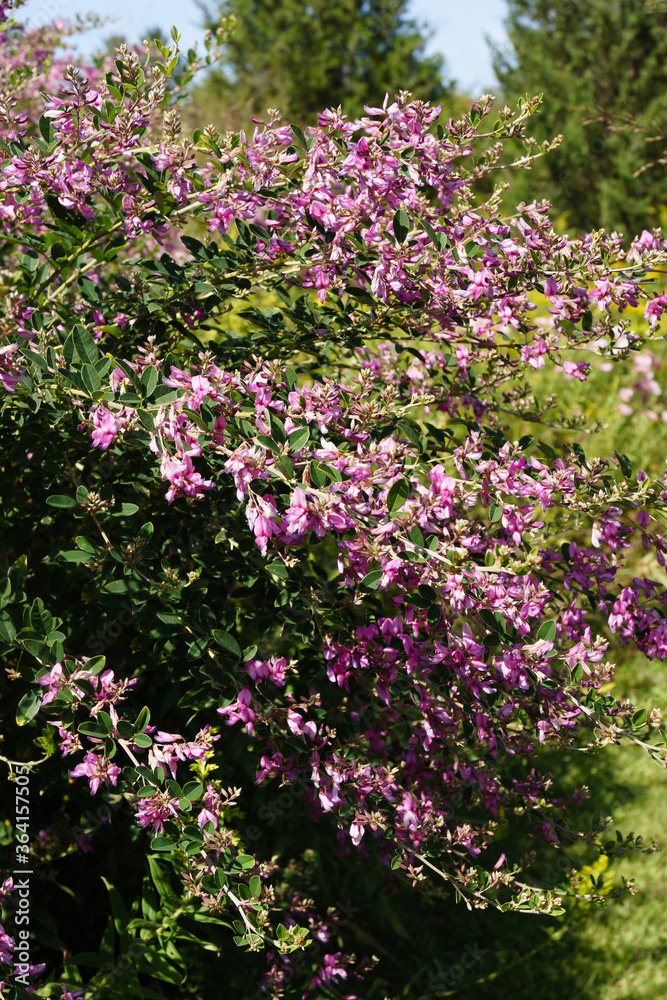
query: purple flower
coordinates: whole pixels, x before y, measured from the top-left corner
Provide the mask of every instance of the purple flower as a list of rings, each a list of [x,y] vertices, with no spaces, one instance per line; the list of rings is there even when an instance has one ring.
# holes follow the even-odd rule
[[[84,760],[72,770],[68,772],[71,777],[88,777],[92,795],[96,793],[101,782],[107,787],[116,785],[121,769],[110,762],[107,758],[88,751]]]

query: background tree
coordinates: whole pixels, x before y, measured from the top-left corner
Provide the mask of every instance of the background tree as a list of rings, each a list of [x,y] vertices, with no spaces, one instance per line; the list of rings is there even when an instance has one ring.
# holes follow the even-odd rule
[[[534,120],[534,133],[539,140],[563,134],[562,146],[539,163],[532,172],[524,174],[523,185],[526,197],[549,198],[561,213],[567,213],[566,225],[584,230],[599,226],[635,233],[658,223],[661,206],[667,202],[667,182],[663,163],[667,117],[667,3],[661,0],[588,0],[584,3],[558,0],[508,0],[509,14],[506,23],[510,46],[505,50],[495,47],[494,69],[509,102],[543,91],[544,97],[543,113]]]
[[[222,0],[215,8],[205,7],[207,26],[215,29],[226,15],[235,17],[237,26],[225,46],[221,72],[213,74],[197,94],[197,104],[219,119],[221,103],[233,124],[246,124],[250,114],[265,116],[267,107],[277,107],[288,119],[302,124],[312,121],[317,111],[341,104],[350,116],[362,113],[364,104],[381,103],[386,93],[408,90],[422,100],[439,101],[452,93],[452,84],[443,80],[443,58],[439,55],[424,55],[429,36],[417,22],[407,16],[407,0],[227,0]]]

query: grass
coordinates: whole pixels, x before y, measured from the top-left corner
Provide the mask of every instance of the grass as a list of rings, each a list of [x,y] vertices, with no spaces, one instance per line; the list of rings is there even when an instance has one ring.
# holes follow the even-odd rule
[[[601,804],[601,812],[614,817],[610,829],[640,834],[648,845],[654,840],[665,845],[665,852],[628,855],[605,874],[620,886],[623,877],[636,881],[638,893],[612,902],[605,910],[580,905],[561,932],[551,928],[552,940],[531,957],[529,944],[540,939],[537,931],[526,928],[525,960],[519,964],[508,983],[503,975],[497,982],[495,996],[501,1000],[527,1000],[536,989],[542,1000],[574,995],[579,1000],[654,1000],[667,994],[667,800],[667,772],[659,768],[639,747],[609,746],[595,756],[572,761],[566,767],[590,786],[594,802]],[[610,458],[616,450],[627,455],[636,471],[642,467],[654,479],[664,475],[667,455],[667,424],[646,417],[636,394],[632,401],[635,413],[625,417],[618,409],[620,387],[634,384],[637,376],[631,360],[616,364],[611,372],[602,372],[594,355],[584,358],[593,362],[591,374],[584,385],[549,371],[537,373],[532,383],[536,397],[543,399],[552,393],[558,397],[554,411],[571,417],[579,413],[587,420],[583,430],[556,431],[540,428],[534,433],[553,445],[564,440],[580,442],[588,457]],[[663,663],[616,650],[617,668],[612,692],[642,708],[659,707],[667,718],[667,672]],[[645,574],[665,582],[665,574],[649,554],[633,553],[631,575]],[[661,342],[645,345],[663,360],[656,377],[659,384],[667,366],[667,351]],[[666,393],[646,404],[660,413],[667,404]],[[458,996],[476,995],[474,989]],[[527,433],[524,423],[518,433]]]
[[[664,919],[667,896],[667,851],[652,854],[631,856],[616,864],[615,875],[635,879],[640,893],[612,904],[606,911],[592,911],[582,923],[578,936],[579,954],[574,957],[581,985],[587,990],[596,990],[600,1000],[653,1000],[667,993],[667,926]],[[613,811],[614,825],[624,831],[635,830],[648,842],[655,840],[667,846],[667,774],[653,763],[639,748],[624,747],[608,747],[605,752],[617,780],[630,793],[622,798]],[[633,657],[617,674],[616,690],[638,704],[659,707],[667,714],[667,675],[661,663]],[[596,769],[593,765],[590,776],[594,781]]]

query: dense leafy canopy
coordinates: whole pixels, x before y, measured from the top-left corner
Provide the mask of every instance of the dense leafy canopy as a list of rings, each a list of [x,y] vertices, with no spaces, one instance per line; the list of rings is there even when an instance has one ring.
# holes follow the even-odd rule
[[[206,100],[212,104],[214,93],[228,115],[233,112],[244,126],[250,114],[264,118],[268,108],[278,108],[285,117],[305,127],[321,109],[342,104],[350,117],[363,112],[364,104],[381,104],[385,94],[405,90],[424,100],[437,102],[452,90],[443,77],[443,58],[436,55],[427,56],[424,51],[428,36],[407,13],[407,0],[226,0],[208,9],[207,19],[211,28],[232,17],[236,25],[223,50],[223,73],[213,74],[202,87]]]
[[[599,226],[633,235],[661,221],[660,212],[667,204],[665,157],[667,138],[667,5],[661,0],[652,3],[647,0],[508,0],[509,14],[506,24],[510,44],[495,52],[494,69],[509,102],[533,93],[544,93],[543,109],[532,130],[539,140],[563,134],[562,146],[521,179],[514,188],[515,197],[548,198],[558,213],[565,213],[569,228],[584,232]]]
[[[440,109],[402,94],[354,120],[330,108],[305,130],[274,118],[248,135],[220,136],[209,128],[184,138],[174,103],[195,62],[161,43],[152,55],[121,50],[106,71],[78,72],[51,58],[57,34],[34,35],[5,20],[0,38],[5,103],[1,117],[0,222],[2,226],[1,473],[3,579],[0,588],[4,765],[15,790],[3,852],[9,870],[31,870],[28,897],[20,874],[3,883],[2,959],[11,998],[31,982],[47,997],[377,996],[443,988],[442,963],[418,949],[397,969],[379,935],[406,936],[397,912],[430,913],[438,929],[449,898],[499,913],[560,914],[564,896],[602,902],[602,886],[582,884],[555,865],[537,877],[524,840],[555,847],[587,843],[609,858],[646,847],[632,835],[600,840],[604,824],[583,827],[575,816],[585,792],[553,783],[558,753],[630,741],[664,764],[658,714],[615,699],[607,688],[619,645],[631,645],[651,659],[667,657],[667,591],[654,577],[665,563],[665,483],[634,469],[624,453],[592,459],[566,432],[541,439],[541,425],[555,420],[532,396],[529,379],[544,366],[585,384],[592,354],[612,365],[656,334],[667,306],[648,274],[666,260],[663,236],[648,230],[627,246],[601,232],[578,241],[557,234],[540,204],[503,217],[500,190],[483,197],[477,187],[506,163],[506,142],[522,142],[536,101],[496,115],[486,98],[459,121],[439,122]],[[24,898],[32,902],[28,926],[19,921]]]

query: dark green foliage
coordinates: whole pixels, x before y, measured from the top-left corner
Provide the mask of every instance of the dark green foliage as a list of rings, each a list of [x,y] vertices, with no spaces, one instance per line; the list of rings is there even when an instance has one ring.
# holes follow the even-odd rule
[[[513,190],[527,199],[548,198],[560,213],[567,213],[567,226],[584,232],[601,226],[633,235],[658,224],[660,208],[667,203],[667,182],[664,165],[667,125],[667,4],[662,0],[587,0],[583,2],[556,0],[509,0],[507,26],[510,44],[507,50],[495,49],[494,67],[509,104],[528,94],[544,93],[543,111],[534,121],[533,131],[539,141],[563,134],[562,146],[538,163]]]
[[[207,23],[213,28],[226,16],[235,16],[236,26],[224,48],[224,72],[212,77],[202,89],[205,101],[215,95],[243,119],[253,114],[265,117],[267,107],[277,108],[286,118],[302,123],[313,120],[317,111],[341,105],[350,118],[363,113],[364,104],[381,104],[387,92],[392,96],[401,89],[412,92],[416,98],[437,102],[451,93],[451,84],[444,82],[442,56],[425,56],[424,49],[428,37],[417,23],[407,16],[407,0],[229,0],[222,0],[216,7],[207,8]]]

